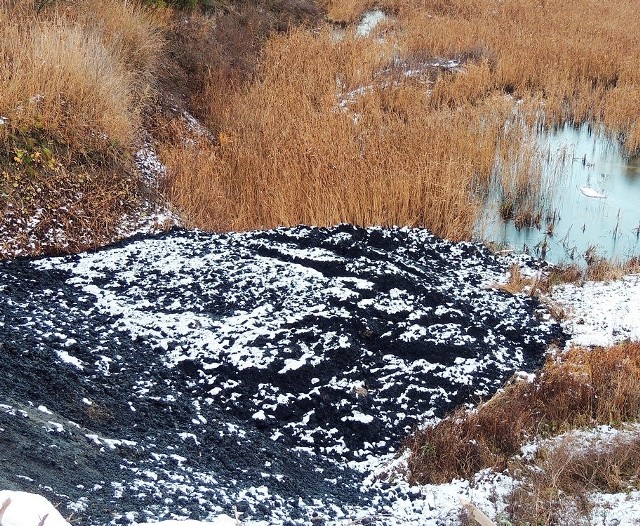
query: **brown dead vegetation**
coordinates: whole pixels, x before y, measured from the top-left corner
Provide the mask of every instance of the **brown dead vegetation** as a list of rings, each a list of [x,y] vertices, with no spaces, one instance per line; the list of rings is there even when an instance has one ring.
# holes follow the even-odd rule
[[[48,3],[40,8],[35,3],[7,1],[0,8],[0,116],[4,118],[0,128],[0,221],[2,228],[0,256],[71,252],[97,246],[116,238],[124,215],[137,213],[144,192],[135,172],[132,159],[142,109],[148,101],[161,50],[161,39],[152,14],[133,3],[77,0],[73,2]]]
[[[640,413],[640,343],[624,343],[611,348],[600,348],[592,350],[574,349],[549,359],[542,371],[536,375],[533,381],[518,381],[511,384],[493,398],[471,411],[460,409],[434,426],[415,432],[406,443],[411,453],[409,464],[411,482],[417,483],[441,483],[457,478],[467,478],[484,468],[506,469],[510,458],[517,453],[526,440],[554,435],[577,427],[604,424],[616,425],[637,420]]]
[[[303,223],[330,224],[347,221],[362,224],[425,226],[450,239],[470,238],[479,206],[493,180],[501,187],[509,213],[521,226],[541,225],[540,153],[532,147],[532,128],[566,122],[602,122],[633,151],[640,145],[635,138],[640,118],[631,102],[640,92],[640,84],[628,58],[640,54],[640,47],[625,21],[632,13],[628,4],[548,1],[538,4],[523,0],[458,2],[425,1],[351,2],[332,0],[326,4],[329,20],[348,26],[339,32],[331,25],[314,30],[294,30],[269,38],[250,80],[244,82],[219,67],[208,77],[200,114],[220,141],[209,146],[211,166],[198,168],[199,175],[181,174],[179,155],[193,157],[190,151],[173,152],[169,195],[176,199],[189,223],[210,230],[226,224],[237,230]],[[365,10],[377,7],[396,17],[371,38],[359,38],[352,29]],[[456,58],[460,65],[453,70],[433,65]],[[196,199],[186,194],[201,193]],[[240,42],[231,46],[244,49]]]
[[[640,439],[635,428],[625,432],[624,427],[621,433],[600,439],[595,435],[586,438],[577,433],[570,433],[558,439],[546,442],[540,446],[532,460],[513,460],[508,469],[518,477],[519,483],[507,499],[507,514],[519,524],[591,524],[590,513],[591,504],[586,496],[591,492],[618,493],[636,489],[640,480]]]
[[[165,150],[176,141],[165,134],[184,111],[209,118],[207,123],[216,134],[216,112],[224,111],[231,93],[253,77],[262,45],[273,31],[284,31],[290,26],[317,21],[323,12],[315,3],[302,0],[279,0],[272,2],[238,2],[223,8],[188,11],[146,6],[143,2],[66,0],[30,3],[8,0],[0,5],[0,191],[0,256],[70,253],[117,240],[125,222],[133,226],[149,200],[157,200],[153,188],[144,188],[132,158],[143,142],[155,138]]]
[[[155,73],[161,46],[159,34],[149,13],[133,4],[107,1],[87,2],[81,0],[71,3],[63,2],[48,9],[39,10],[32,4],[21,2],[6,2],[0,10],[0,55],[4,59],[0,62],[2,97],[0,101],[0,115],[9,119],[9,125],[1,127],[4,140],[14,130],[28,128],[36,124],[74,151],[107,150],[105,144],[128,147],[139,125],[140,108],[148,88],[148,81]]]

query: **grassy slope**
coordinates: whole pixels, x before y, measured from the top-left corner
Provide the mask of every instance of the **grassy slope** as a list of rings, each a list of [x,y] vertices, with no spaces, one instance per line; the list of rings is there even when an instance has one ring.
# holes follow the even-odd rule
[[[168,7],[147,7],[134,2],[99,0],[63,0],[33,3],[9,0],[0,5],[0,224],[0,257],[75,252],[107,243],[121,236],[125,226],[133,226],[153,203],[161,199],[153,185],[143,180],[134,161],[134,153],[146,142],[167,144],[170,150],[178,131],[187,136],[183,111],[200,112],[206,86],[215,83],[235,85],[252,76],[261,46],[269,33],[318,17],[321,11],[316,5],[286,0],[260,4],[228,4],[227,9],[179,10]]]
[[[120,2],[67,2],[39,11],[29,2],[4,2],[0,11],[0,93],[0,115],[5,118],[0,130],[0,184],[2,231],[1,254],[37,254],[80,250],[106,242],[115,237],[123,216],[135,212],[144,196],[132,159],[142,115],[160,58],[161,38],[154,20],[140,8]]]

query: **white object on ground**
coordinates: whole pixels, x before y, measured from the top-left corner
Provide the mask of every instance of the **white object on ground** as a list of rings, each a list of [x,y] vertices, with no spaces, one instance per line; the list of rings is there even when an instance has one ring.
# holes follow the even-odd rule
[[[496,524],[480,510],[467,499],[461,496],[460,495],[459,499],[463,507],[478,525],[483,526],[496,526]]]
[[[373,10],[365,13],[357,27],[356,32],[357,36],[364,37],[368,37],[373,29],[381,22],[387,18],[384,12],[380,10]]]
[[[589,187],[581,187],[580,190],[585,196],[592,198],[604,199],[606,196],[595,190]]]
[[[0,493],[0,511],[0,524],[3,526],[71,526],[50,502],[44,497],[40,495],[31,493],[18,491],[2,490]]]

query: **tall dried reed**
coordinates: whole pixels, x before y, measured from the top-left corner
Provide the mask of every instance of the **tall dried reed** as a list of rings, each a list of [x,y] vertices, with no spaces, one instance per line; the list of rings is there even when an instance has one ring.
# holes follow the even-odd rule
[[[629,151],[636,149],[640,140],[640,83],[631,58],[640,54],[640,44],[626,21],[634,10],[621,0],[608,3],[512,0],[496,3],[492,0],[457,1],[425,0],[391,0],[374,4],[397,16],[384,39],[359,37],[351,30],[337,34],[332,26],[316,31],[295,30],[269,39],[254,78],[249,84],[223,72],[210,75],[202,96],[202,114],[216,134],[232,139],[213,146],[215,164],[196,170],[203,176],[201,195],[183,210],[187,219],[203,228],[216,228],[225,223],[241,230],[307,222],[322,224],[342,222],[429,226],[437,234],[457,239],[471,237],[479,203],[496,180],[522,226],[540,223],[546,195],[540,186],[543,158],[532,146],[532,130],[566,121],[601,121],[624,140]],[[374,3],[333,0],[326,4],[330,19],[344,23],[355,22]],[[197,191],[199,183],[189,175],[189,188],[180,188],[181,175],[174,171],[171,196]],[[224,205],[206,206],[206,189],[212,185],[210,173],[215,173],[214,201],[221,195],[229,196]],[[461,66],[453,72],[437,68],[442,59],[457,59]],[[519,127],[506,127],[517,101]]]
[[[10,126],[24,129],[36,124],[72,148],[80,150],[109,146],[115,144],[129,146],[138,124],[141,100],[151,75],[155,68],[161,47],[159,36],[146,12],[139,8],[123,2],[81,1],[72,3],[73,10],[63,2],[60,8],[42,12],[12,3],[0,13],[3,22],[0,26],[0,90],[3,95],[0,101],[0,114],[9,118]]]
[[[318,33],[296,30],[269,40],[259,72],[259,80],[238,93],[225,113],[220,142],[216,149],[215,165],[196,170],[203,175],[201,185],[190,176],[191,189],[181,189],[186,163],[174,162],[171,196],[194,192],[206,199],[211,187],[211,172],[215,173],[216,186],[211,207],[187,208],[187,217],[203,228],[215,228],[222,223],[241,229],[301,223],[324,224],[336,223],[426,225],[439,234],[456,240],[470,236],[475,219],[477,202],[470,198],[475,188],[488,180],[494,163],[495,147],[510,107],[501,97],[480,99],[476,92],[486,90],[487,64],[469,66],[469,83],[481,86],[466,93],[463,108],[453,109],[443,102],[437,110],[428,111],[431,104],[430,83],[389,81],[381,74],[393,61],[393,46],[359,38],[336,39],[330,29]],[[205,220],[202,208],[208,208],[211,219]],[[227,196],[221,208],[219,195]]]
[[[493,81],[497,88],[524,98],[541,93],[548,122],[604,120],[613,132],[631,136],[639,121],[638,104],[632,103],[640,94],[637,70],[631,64],[640,51],[636,28],[627,23],[637,6],[619,0],[603,3],[580,0],[570,3],[554,0],[531,2],[524,0],[508,0],[498,3],[488,0],[461,2],[421,1],[419,6],[408,0],[402,4],[401,13],[406,29],[400,45],[402,49],[411,51],[428,49],[437,54],[450,55],[478,46],[490,50],[494,66]],[[628,140],[626,146],[631,151],[637,149],[637,144]]]

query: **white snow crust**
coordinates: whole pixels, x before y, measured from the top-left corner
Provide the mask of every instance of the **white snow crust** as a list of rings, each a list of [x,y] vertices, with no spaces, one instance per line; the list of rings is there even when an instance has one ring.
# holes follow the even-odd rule
[[[622,279],[609,282],[588,282],[581,285],[570,284],[555,287],[549,299],[565,310],[567,318],[563,323],[571,338],[569,344],[579,346],[608,346],[627,340],[640,341],[640,275],[628,275]]]

